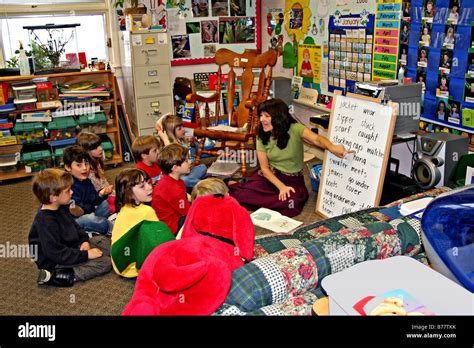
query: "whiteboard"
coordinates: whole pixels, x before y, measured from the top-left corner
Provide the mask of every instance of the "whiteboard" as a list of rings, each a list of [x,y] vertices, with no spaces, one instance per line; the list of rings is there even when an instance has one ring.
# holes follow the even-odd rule
[[[393,133],[396,116],[392,110],[394,106],[383,105],[370,98],[360,97],[344,96],[337,94],[333,103],[328,132],[328,137],[333,143],[342,144],[348,149],[355,150],[355,154],[343,159],[338,158],[328,151],[325,151],[323,167],[316,205],[316,212],[323,217],[333,217],[376,206],[379,204]]]

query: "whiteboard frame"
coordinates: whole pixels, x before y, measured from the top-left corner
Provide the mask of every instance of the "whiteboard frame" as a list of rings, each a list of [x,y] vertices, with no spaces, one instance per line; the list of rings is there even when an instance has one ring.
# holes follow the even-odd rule
[[[387,166],[389,160],[391,147],[396,119],[398,104],[390,102],[388,104],[392,109],[390,124],[388,132],[388,139],[386,139],[385,154],[382,164],[382,169],[379,178],[376,197],[374,203],[374,207],[378,206],[380,202]],[[324,155],[319,188],[317,196],[315,211],[316,215],[324,219],[330,218],[319,210],[319,204],[321,201],[323,189],[324,175],[326,167],[326,163],[328,163],[328,151],[325,149]],[[330,140],[332,126],[334,118],[334,110],[336,103],[336,98],[342,96],[342,92],[337,89],[334,93],[334,98],[331,110],[327,136]],[[373,102],[381,105],[381,100],[352,93],[347,93],[346,97]]]

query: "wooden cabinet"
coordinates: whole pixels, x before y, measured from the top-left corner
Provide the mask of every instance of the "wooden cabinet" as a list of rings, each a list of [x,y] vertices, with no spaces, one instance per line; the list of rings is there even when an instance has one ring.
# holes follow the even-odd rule
[[[170,62],[170,41],[167,31],[148,30],[135,33],[121,32],[123,43],[121,50],[121,62],[123,74],[124,98],[125,105],[133,133],[138,136],[153,134],[155,122],[161,115],[174,112]]]
[[[2,122],[17,125],[26,125],[27,123],[21,122],[22,114],[29,113],[50,111],[52,115],[52,122],[39,122],[43,127],[44,137],[38,137],[26,144],[20,144],[21,141],[25,142],[24,138],[19,139],[18,134],[14,134],[18,140],[18,144],[0,146],[0,163],[0,181],[33,175],[35,169],[25,165],[23,159],[34,158],[35,156],[24,156],[34,152],[37,159],[49,151],[52,155],[50,161],[46,161],[42,166],[52,166],[59,165],[60,159],[54,157],[55,153],[62,153],[57,150],[75,142],[75,134],[83,127],[97,134],[104,140],[110,139],[112,146],[107,149],[108,158],[105,164],[117,164],[122,162],[122,152],[117,105],[117,87],[114,75],[110,70],[45,75],[27,76],[0,77],[0,84],[7,87],[12,94],[12,86],[20,82],[31,82],[33,78],[47,77],[53,86],[91,83],[98,86],[105,86],[106,90],[102,91],[102,95],[91,96],[92,92],[83,91],[82,101],[66,101],[62,99],[60,105],[47,105],[43,108],[38,109],[38,104],[31,110],[19,110],[0,112],[0,130],[2,130]],[[58,124],[65,124],[64,135],[58,137],[52,128]],[[3,165],[14,157],[18,162],[15,167]],[[73,120],[77,123],[76,127],[69,128],[65,119]],[[95,124],[87,122],[95,119],[100,120],[101,124]],[[88,115],[86,122],[81,122],[84,120],[84,115]],[[15,133],[12,128],[10,133]],[[17,127],[18,130],[25,127]],[[10,153],[11,158],[6,155]]]

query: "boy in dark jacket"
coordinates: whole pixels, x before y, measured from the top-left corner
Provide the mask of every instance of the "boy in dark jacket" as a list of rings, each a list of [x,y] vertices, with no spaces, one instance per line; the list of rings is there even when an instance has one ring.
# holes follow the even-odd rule
[[[107,219],[109,214],[109,207],[106,198],[112,192],[113,186],[108,186],[97,192],[88,176],[90,171],[90,158],[88,153],[81,146],[75,145],[65,148],[63,158],[65,170],[73,175],[73,183],[72,187],[73,193],[72,199],[74,204],[70,211],[76,218],[76,222],[87,231],[91,231],[106,235],[110,235],[112,226],[111,222]]]
[[[72,286],[75,281],[83,281],[111,271],[110,248],[110,240],[103,236],[96,236],[90,239],[88,235],[79,226],[69,212],[67,206],[70,202],[72,194],[71,187],[73,180],[72,175],[58,169],[45,169],[36,175],[33,182],[33,191],[35,195],[42,204],[35,217],[29,235],[29,244],[37,250],[38,257],[35,261],[40,270],[37,284],[48,284],[58,286]]]

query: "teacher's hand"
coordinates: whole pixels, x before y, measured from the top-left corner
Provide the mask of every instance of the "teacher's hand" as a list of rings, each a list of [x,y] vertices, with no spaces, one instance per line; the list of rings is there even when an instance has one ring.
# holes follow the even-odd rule
[[[344,158],[347,154],[351,153],[355,153],[355,151],[353,150],[348,150],[341,144],[333,144],[327,149],[336,156],[340,158]]]
[[[279,200],[281,201],[285,201],[285,200],[290,197],[292,191],[294,193],[295,191],[293,187],[288,186],[284,186],[281,190],[280,188],[279,196]]]

